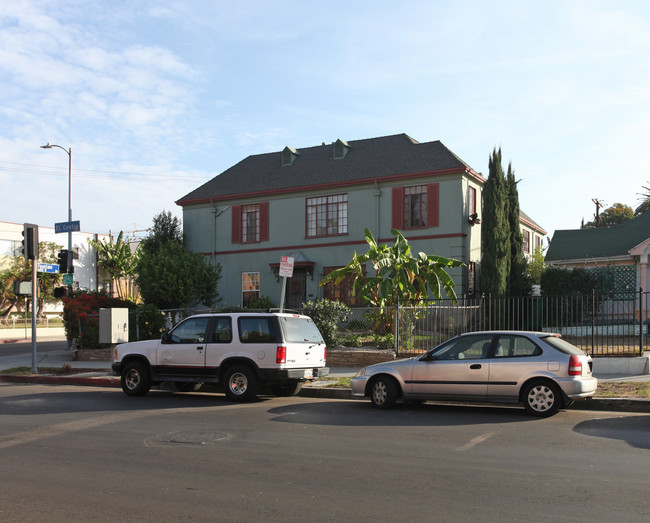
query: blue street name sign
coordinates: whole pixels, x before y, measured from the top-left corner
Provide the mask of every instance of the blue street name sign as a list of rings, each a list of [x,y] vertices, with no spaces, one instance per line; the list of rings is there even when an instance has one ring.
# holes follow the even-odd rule
[[[76,220],[78,221],[74,221],[55,223],[55,233],[80,232],[80,221]]]
[[[38,263],[37,266],[37,272],[44,273],[58,273],[59,271],[59,265],[57,264],[52,264]]]

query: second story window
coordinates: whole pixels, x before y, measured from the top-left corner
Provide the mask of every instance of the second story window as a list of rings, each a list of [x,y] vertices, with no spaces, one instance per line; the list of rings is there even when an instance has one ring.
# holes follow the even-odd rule
[[[427,192],[425,186],[416,186],[414,187],[406,187],[404,190],[404,228],[410,228],[426,227],[427,222]]]
[[[334,195],[322,197],[308,198],[306,202],[306,233],[307,237],[331,236],[347,234],[348,230],[348,207],[347,194]]]
[[[530,233],[528,230],[524,230],[523,233],[523,251],[526,255],[530,253]]]
[[[269,202],[262,202],[262,203],[232,206],[232,243],[251,243],[267,241],[269,238]]]
[[[439,226],[439,183],[431,183],[433,184],[404,187],[392,187],[392,227],[396,229],[412,229]]]
[[[242,207],[242,242],[245,243],[256,242],[260,241],[260,212],[259,205],[246,205]]]

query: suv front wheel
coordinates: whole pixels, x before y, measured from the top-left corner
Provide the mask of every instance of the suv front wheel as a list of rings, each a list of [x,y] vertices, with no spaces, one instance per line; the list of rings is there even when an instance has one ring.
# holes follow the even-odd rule
[[[146,364],[141,361],[132,361],[125,365],[121,373],[121,386],[123,391],[130,396],[143,396],[151,389],[151,379],[149,370]]]
[[[259,386],[257,377],[254,372],[250,367],[243,365],[234,365],[226,370],[224,377],[224,389],[227,399],[231,401],[241,402],[254,400],[257,395]]]

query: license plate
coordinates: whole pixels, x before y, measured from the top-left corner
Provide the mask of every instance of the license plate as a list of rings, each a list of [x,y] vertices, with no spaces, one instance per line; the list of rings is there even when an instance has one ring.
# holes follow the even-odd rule
[[[313,378],[313,369],[308,369],[304,371],[304,377],[307,378]]]

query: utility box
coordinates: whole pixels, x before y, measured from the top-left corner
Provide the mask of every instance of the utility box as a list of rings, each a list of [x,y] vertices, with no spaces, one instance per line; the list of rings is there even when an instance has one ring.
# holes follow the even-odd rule
[[[99,313],[99,343],[110,344],[124,343],[129,341],[129,309],[125,308],[100,308]]]

